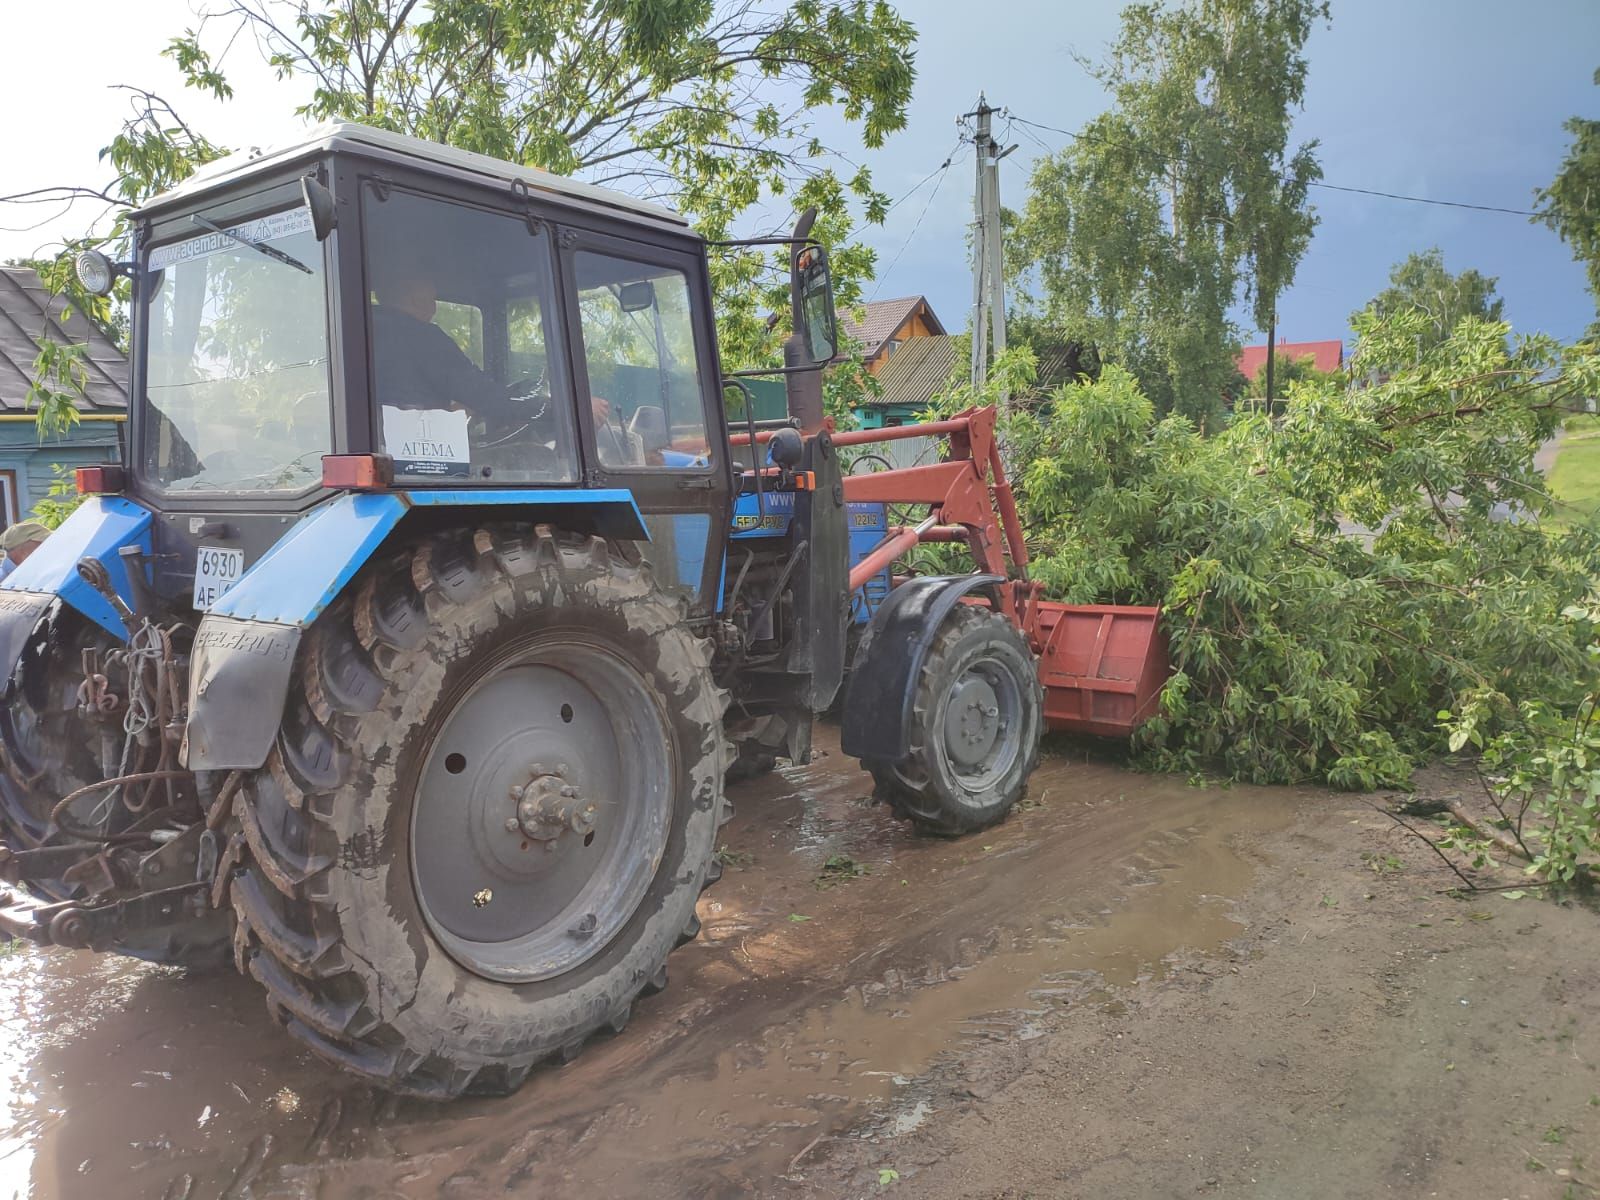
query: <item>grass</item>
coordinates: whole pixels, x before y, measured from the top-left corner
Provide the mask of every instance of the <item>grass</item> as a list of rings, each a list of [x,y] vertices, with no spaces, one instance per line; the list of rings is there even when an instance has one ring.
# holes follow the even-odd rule
[[[1600,506],[1600,416],[1585,414],[1571,417],[1566,424],[1566,432],[1549,475],[1549,487],[1559,506],[1546,524],[1548,528],[1561,529],[1594,513]]]

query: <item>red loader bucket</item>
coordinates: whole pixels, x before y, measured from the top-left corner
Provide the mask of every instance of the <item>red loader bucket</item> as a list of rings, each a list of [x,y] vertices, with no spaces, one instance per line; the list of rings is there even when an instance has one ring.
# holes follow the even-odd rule
[[[1110,606],[1071,606],[1038,600],[1036,617],[1040,645],[1039,674],[1044,690],[1044,713],[1051,729],[1125,738],[1154,713],[1160,694],[1170,672],[1166,638],[1160,629],[1158,607]]]

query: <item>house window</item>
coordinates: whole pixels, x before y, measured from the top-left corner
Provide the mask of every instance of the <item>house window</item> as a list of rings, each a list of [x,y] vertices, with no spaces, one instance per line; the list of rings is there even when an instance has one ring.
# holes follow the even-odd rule
[[[3,525],[8,526],[21,519],[17,485],[17,476],[13,469],[0,470],[0,510],[3,510]]]

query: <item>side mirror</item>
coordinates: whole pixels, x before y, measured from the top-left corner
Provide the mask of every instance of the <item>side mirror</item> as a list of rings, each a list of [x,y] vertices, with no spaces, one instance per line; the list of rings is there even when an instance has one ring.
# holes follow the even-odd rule
[[[831,285],[831,279],[826,251],[819,245],[798,245],[792,254],[791,286],[794,331],[800,335],[811,364],[825,364],[836,356],[838,348],[837,321]]]
[[[302,176],[300,182],[304,204],[310,211],[313,232],[318,243],[324,241],[336,226],[337,222],[335,201],[331,191],[312,175]]]
[[[644,280],[620,285],[617,291],[618,304],[622,311],[631,313],[650,309],[655,304],[655,294],[652,280]]]
[[[659,453],[670,445],[669,431],[663,408],[653,405],[641,405],[635,412],[629,422],[629,432],[639,439],[645,454]]]

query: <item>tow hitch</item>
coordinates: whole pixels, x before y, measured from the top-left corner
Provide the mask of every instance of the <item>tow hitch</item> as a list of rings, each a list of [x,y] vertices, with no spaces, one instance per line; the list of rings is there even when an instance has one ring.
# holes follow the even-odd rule
[[[108,950],[119,937],[131,931],[171,922],[203,911],[208,905],[209,884],[199,881],[113,901],[39,901],[20,891],[0,885],[0,935],[26,940],[42,946],[52,945],[76,949]]]

